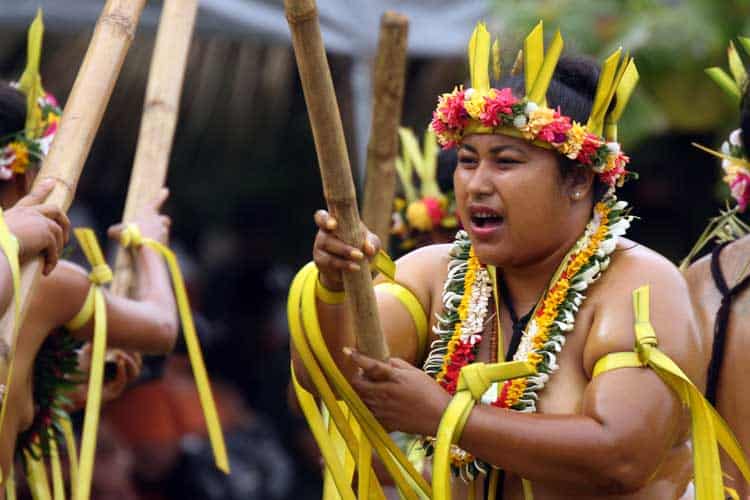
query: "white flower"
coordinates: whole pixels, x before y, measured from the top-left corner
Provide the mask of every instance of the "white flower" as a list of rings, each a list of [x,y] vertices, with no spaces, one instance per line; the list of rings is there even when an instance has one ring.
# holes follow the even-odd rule
[[[535,102],[530,101],[526,103],[525,111],[526,115],[529,115],[535,111],[538,110],[538,106]]]
[[[611,154],[616,155],[620,153],[621,152],[621,148],[619,143],[615,142],[609,142],[608,141],[607,146],[608,149]]]
[[[469,101],[475,92],[475,89],[471,88],[469,88],[465,90],[464,95],[464,99]]]
[[[613,210],[621,210],[625,209],[628,205],[629,204],[625,201],[618,201],[612,206]]]
[[[734,146],[740,147],[742,144],[741,142],[742,138],[742,134],[741,129],[736,129],[730,134],[729,139],[729,143]]]
[[[615,248],[617,243],[617,239],[615,238],[610,238],[603,241],[600,248],[604,254],[605,255],[609,255]]]
[[[720,149],[720,150],[723,154],[727,155],[731,154],[730,147],[729,143],[725,141],[722,145]]]
[[[485,392],[481,398],[481,402],[484,404],[491,404],[495,402],[498,398],[498,383],[496,382],[491,384],[487,391]]]
[[[514,118],[513,123],[514,127],[518,128],[518,129],[522,128],[527,125],[527,120],[526,116],[522,115],[519,115]]]
[[[12,178],[13,176],[13,171],[10,169],[4,166],[0,166],[0,180],[8,180]]]

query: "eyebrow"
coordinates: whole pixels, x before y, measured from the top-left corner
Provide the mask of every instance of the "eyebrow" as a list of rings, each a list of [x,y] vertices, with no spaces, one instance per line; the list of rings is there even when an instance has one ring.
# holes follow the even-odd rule
[[[507,150],[514,150],[520,153],[525,153],[522,149],[514,145],[509,144],[507,145],[501,145],[493,147],[489,150],[489,153],[492,154],[500,153]],[[475,154],[478,154],[478,151],[473,147],[467,144],[461,144],[460,148],[465,149]]]

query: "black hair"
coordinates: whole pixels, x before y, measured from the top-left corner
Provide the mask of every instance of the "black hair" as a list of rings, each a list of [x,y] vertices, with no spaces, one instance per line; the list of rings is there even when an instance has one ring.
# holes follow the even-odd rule
[[[746,155],[750,150],[750,85],[746,85],[743,94],[741,104],[740,125],[742,133],[742,145]]]
[[[0,147],[12,141],[12,136],[24,130],[26,118],[26,104],[24,95],[6,82],[0,82]]]
[[[586,123],[591,113],[600,73],[600,68],[594,60],[588,57],[577,56],[562,56],[559,60],[546,94],[547,104],[550,108],[560,108],[563,114],[580,123]],[[522,75],[510,77],[502,81],[499,88],[508,87],[512,88],[516,96],[523,96],[525,92],[525,83]],[[560,171],[563,178],[573,175],[578,167],[575,161],[560,155]],[[609,188],[596,175],[593,188],[595,201],[600,200]],[[617,104],[614,97],[610,105],[610,111]]]

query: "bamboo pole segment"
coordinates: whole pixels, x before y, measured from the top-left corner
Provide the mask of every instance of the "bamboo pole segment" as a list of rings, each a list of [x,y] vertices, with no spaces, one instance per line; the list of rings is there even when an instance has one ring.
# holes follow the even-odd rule
[[[36,181],[52,177],[57,183],[46,201],[67,210],[72,202],[81,172],[128,50],[132,42],[137,24],[146,0],[108,0],[97,23],[90,43],[66,104],[55,139]],[[42,270],[42,259],[37,259],[24,264],[21,275],[21,322],[27,312],[31,294]],[[0,322],[0,343],[5,342],[10,346],[15,346],[13,322],[13,311],[10,307]],[[4,380],[7,374],[0,374],[0,380]]]
[[[186,67],[198,6],[198,0],[166,0],[163,5],[151,63],[136,152],[122,221],[126,223],[132,221],[144,206],[155,198],[166,181],[170,155],[179,112],[179,106]],[[114,278],[111,287],[112,294],[130,297],[135,281],[131,252],[121,249],[117,253]]]
[[[390,235],[392,206],[396,187],[395,159],[398,153],[398,128],[401,123],[405,82],[407,42],[408,32],[408,17],[388,10],[381,18],[379,41],[374,70],[373,89],[374,94],[371,133],[367,151],[366,179],[363,204],[363,220],[368,228],[378,236],[384,248],[387,248]]]
[[[314,138],[325,197],[330,211],[338,221],[337,235],[344,241],[358,248],[362,246],[364,239],[357,206],[356,194],[338,106],[320,29],[317,7],[314,0],[285,0],[284,4]],[[365,354],[384,361],[388,354],[380,326],[369,267],[363,265],[359,272],[344,273],[344,285],[356,325],[359,349]]]

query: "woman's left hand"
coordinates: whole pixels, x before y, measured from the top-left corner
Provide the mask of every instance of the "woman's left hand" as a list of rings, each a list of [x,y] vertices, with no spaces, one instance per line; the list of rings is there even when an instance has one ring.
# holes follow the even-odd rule
[[[400,431],[413,434],[432,436],[436,434],[440,420],[451,399],[450,395],[432,378],[421,370],[401,359],[393,358],[384,363],[356,352],[352,351],[350,355],[353,362],[360,368],[360,372],[352,381],[353,387],[380,423],[389,431]]]

